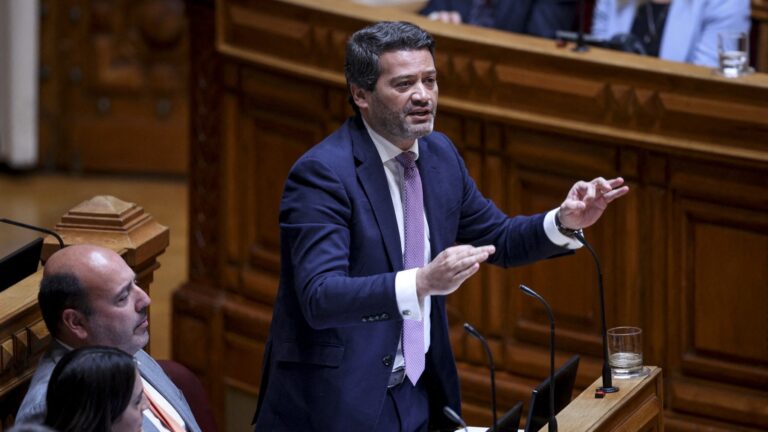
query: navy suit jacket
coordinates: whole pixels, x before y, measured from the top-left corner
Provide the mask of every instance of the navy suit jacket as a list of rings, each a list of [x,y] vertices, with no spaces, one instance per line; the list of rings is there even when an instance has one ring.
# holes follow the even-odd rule
[[[577,0],[495,0],[494,28],[519,33],[550,38],[554,38],[556,30],[571,30],[575,28],[575,20],[578,2]],[[460,13],[463,22],[468,21],[472,5],[472,0],[431,0],[420,13],[426,15],[435,11],[455,11]]]
[[[261,388],[254,423],[257,431],[321,430],[326,431],[362,431],[374,428],[382,408],[402,328],[395,292],[395,274],[404,268],[400,238],[382,161],[359,116],[352,119],[301,157],[288,174],[280,211],[281,255],[281,278],[264,358]],[[504,266],[522,264],[566,252],[549,241],[543,229],[543,215],[509,218],[479,193],[454,145],[443,134],[433,133],[419,140],[418,166],[421,174],[432,256],[457,243],[494,244],[498,248],[491,261]],[[431,342],[424,376],[429,392],[433,429],[443,420],[442,407],[447,405],[460,410],[459,382],[449,339],[444,296],[432,296]]]

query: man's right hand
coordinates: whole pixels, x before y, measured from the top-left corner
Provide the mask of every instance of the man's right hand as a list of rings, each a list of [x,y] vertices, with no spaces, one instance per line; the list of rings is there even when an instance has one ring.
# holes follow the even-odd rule
[[[457,290],[463,282],[479,270],[480,264],[488,259],[495,251],[495,246],[491,245],[476,247],[469,245],[460,245],[448,248],[443,251],[431,262],[417,271],[416,276],[416,287],[420,303],[426,295],[447,295]]]

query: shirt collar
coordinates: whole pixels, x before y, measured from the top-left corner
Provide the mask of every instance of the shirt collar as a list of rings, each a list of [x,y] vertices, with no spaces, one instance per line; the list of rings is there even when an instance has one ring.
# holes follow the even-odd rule
[[[364,124],[370,136],[383,163],[385,163],[399,155],[404,151],[380,135],[372,129],[361,115]],[[419,158],[418,140],[414,140],[413,144],[407,151],[413,152],[416,156],[415,160]]]

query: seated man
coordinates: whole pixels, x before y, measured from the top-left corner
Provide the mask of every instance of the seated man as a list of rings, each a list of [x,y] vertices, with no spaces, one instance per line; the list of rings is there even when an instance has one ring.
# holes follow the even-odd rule
[[[102,345],[118,348],[134,356],[151,409],[144,412],[143,431],[184,431],[199,432],[199,427],[184,397],[155,361],[142,349],[149,341],[147,314],[150,298],[135,282],[135,274],[120,256],[108,249],[89,245],[74,245],[61,250],[52,255],[46,264],[38,298],[43,318],[53,338],[50,348],[40,361],[16,418],[17,423],[43,423],[46,412],[46,391],[53,367],[68,350],[91,345]]]
[[[430,0],[420,13],[428,18],[450,23],[463,23],[499,29],[517,33],[521,33],[549,38],[554,38],[557,30],[572,30],[574,27],[578,1],[574,0]]]

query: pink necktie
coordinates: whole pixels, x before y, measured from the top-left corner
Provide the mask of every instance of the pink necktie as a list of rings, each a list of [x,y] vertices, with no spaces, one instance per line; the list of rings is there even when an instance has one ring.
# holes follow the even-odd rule
[[[416,155],[412,152],[403,152],[395,158],[404,168],[404,207],[403,211],[404,221],[404,270],[424,266],[425,243],[424,216],[422,186],[418,169],[415,163]],[[423,321],[403,320],[403,337],[402,341],[406,375],[415,386],[425,367]]]

